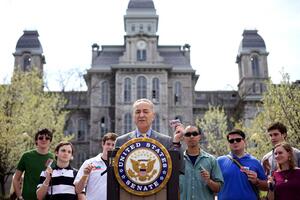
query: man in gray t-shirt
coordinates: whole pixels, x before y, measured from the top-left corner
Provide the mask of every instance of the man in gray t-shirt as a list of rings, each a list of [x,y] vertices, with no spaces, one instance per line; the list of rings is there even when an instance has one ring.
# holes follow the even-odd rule
[[[275,145],[285,141],[287,137],[287,129],[285,125],[279,122],[274,122],[276,123],[271,124],[267,130],[271,140],[273,147],[275,147]],[[277,164],[274,156],[274,152],[273,150],[264,155],[261,161],[262,164],[265,171],[266,175],[270,175],[269,174],[277,169]],[[297,166],[300,167],[300,150],[295,148],[293,148],[295,160]]]

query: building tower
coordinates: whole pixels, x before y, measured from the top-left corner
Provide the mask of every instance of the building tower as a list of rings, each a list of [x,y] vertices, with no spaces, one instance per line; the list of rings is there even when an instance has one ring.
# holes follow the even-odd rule
[[[92,44],[92,66],[87,72],[86,79],[88,87],[88,94],[90,97],[90,134],[89,138],[90,146],[90,152],[93,156],[98,151],[99,141],[107,131],[113,131],[119,134],[124,134],[135,129],[135,125],[132,113],[132,105],[137,99],[146,98],[152,100],[155,105],[156,113],[152,128],[157,131],[166,134],[172,134],[168,121],[175,118],[179,118],[185,123],[190,123],[193,119],[193,99],[194,87],[198,78],[190,63],[190,47],[188,44],[184,45],[159,45],[157,31],[159,18],[152,0],[130,0],[124,18],[124,28],[125,32],[123,45],[104,45]]]
[[[261,103],[262,93],[266,90],[265,81],[269,79],[268,73],[268,69],[267,58],[268,54],[265,43],[263,39],[257,32],[257,30],[244,30],[243,34],[243,38],[240,44],[236,62],[238,64],[239,78],[238,88],[238,92],[241,98],[242,112],[242,117],[246,126],[249,125],[249,120],[253,119],[259,110],[257,108],[257,104]]]
[[[36,30],[28,31],[24,30],[23,34],[19,39],[16,46],[16,50],[13,54],[14,58],[15,56],[15,60],[14,67],[15,65],[15,70],[20,70],[24,72],[32,70],[34,68],[41,72],[41,76],[43,72],[43,66],[45,63],[45,58],[43,54],[43,50],[40,42],[38,38],[39,36],[38,32]]]

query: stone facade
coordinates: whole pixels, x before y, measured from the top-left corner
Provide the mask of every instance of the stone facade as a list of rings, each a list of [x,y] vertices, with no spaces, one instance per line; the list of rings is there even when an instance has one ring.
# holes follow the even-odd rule
[[[267,54],[265,44],[263,40],[256,30],[244,30],[236,61],[239,69],[239,76],[238,91],[195,91],[195,86],[199,77],[190,62],[190,48],[188,44],[182,45],[162,46],[158,44],[157,28],[158,24],[158,17],[152,0],[130,0],[128,6],[124,20],[125,33],[124,44],[119,46],[107,45],[100,46],[96,44],[92,44],[92,64],[85,77],[88,90],[79,92],[63,92],[69,101],[66,107],[70,112],[69,118],[66,122],[65,134],[75,134],[74,142],[76,149],[76,165],[79,166],[87,158],[98,154],[101,149],[100,144],[101,138],[105,133],[110,131],[122,134],[135,128],[132,116],[132,105],[135,100],[142,97],[150,99],[154,102],[157,115],[153,128],[164,134],[172,134],[168,124],[171,119],[179,118],[186,124],[194,122],[198,117],[202,117],[207,110],[209,105],[216,106],[222,106],[228,116],[244,120],[246,124],[257,115],[262,93],[265,89],[264,81],[268,79]],[[37,66],[42,72],[45,61],[37,31],[24,31],[23,35],[18,41],[15,54],[15,67],[25,70],[31,69],[23,66],[25,62],[29,66]]]

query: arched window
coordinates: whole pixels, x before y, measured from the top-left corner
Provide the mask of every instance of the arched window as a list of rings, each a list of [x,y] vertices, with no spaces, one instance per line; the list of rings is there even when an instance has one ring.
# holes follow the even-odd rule
[[[140,76],[139,78],[138,76],[137,83],[137,99],[146,98],[147,98],[147,81],[145,77],[144,76]]]
[[[159,80],[158,78],[154,78],[152,81],[152,98],[153,102],[159,102],[159,93],[160,95],[159,90]]]
[[[175,85],[174,100],[175,105],[177,104],[181,104],[182,102],[182,86],[180,82],[176,82]]]
[[[160,123],[159,114],[157,114],[156,113],[155,118],[152,124],[152,129],[158,132],[160,132]]]
[[[108,132],[108,119],[107,121],[106,117],[102,117],[100,120],[100,125],[99,123],[100,128],[99,126],[100,130],[100,135],[102,136]]]
[[[83,141],[85,140],[85,136],[87,132],[87,120],[83,119],[79,119],[78,121],[78,125],[77,138],[78,141]]]
[[[128,133],[128,132],[132,131],[132,117],[130,113],[126,113],[124,117],[124,133]]]
[[[31,57],[28,55],[24,57],[23,64],[23,69],[24,71],[28,71],[30,67],[31,63]]]
[[[251,59],[252,73],[254,77],[259,77],[259,64],[258,57],[256,56],[252,56]]]
[[[130,103],[131,101],[131,80],[130,78],[126,78],[124,81],[124,102],[126,103]]]
[[[108,105],[109,103],[109,86],[108,81],[103,81],[101,84],[101,104],[104,105]]]

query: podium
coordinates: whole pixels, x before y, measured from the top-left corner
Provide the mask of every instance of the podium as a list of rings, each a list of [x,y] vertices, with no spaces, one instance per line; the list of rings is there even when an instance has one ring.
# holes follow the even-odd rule
[[[142,200],[140,199],[147,200],[179,200],[179,173],[180,163],[179,159],[180,155],[178,150],[170,150],[168,151],[172,161],[172,172],[170,177],[165,187],[156,193],[148,196],[140,196],[132,194],[126,191],[119,183],[116,176],[114,168],[115,166],[114,159],[117,154],[118,150],[114,150],[108,152],[109,165],[107,171],[107,199],[110,200]]]

